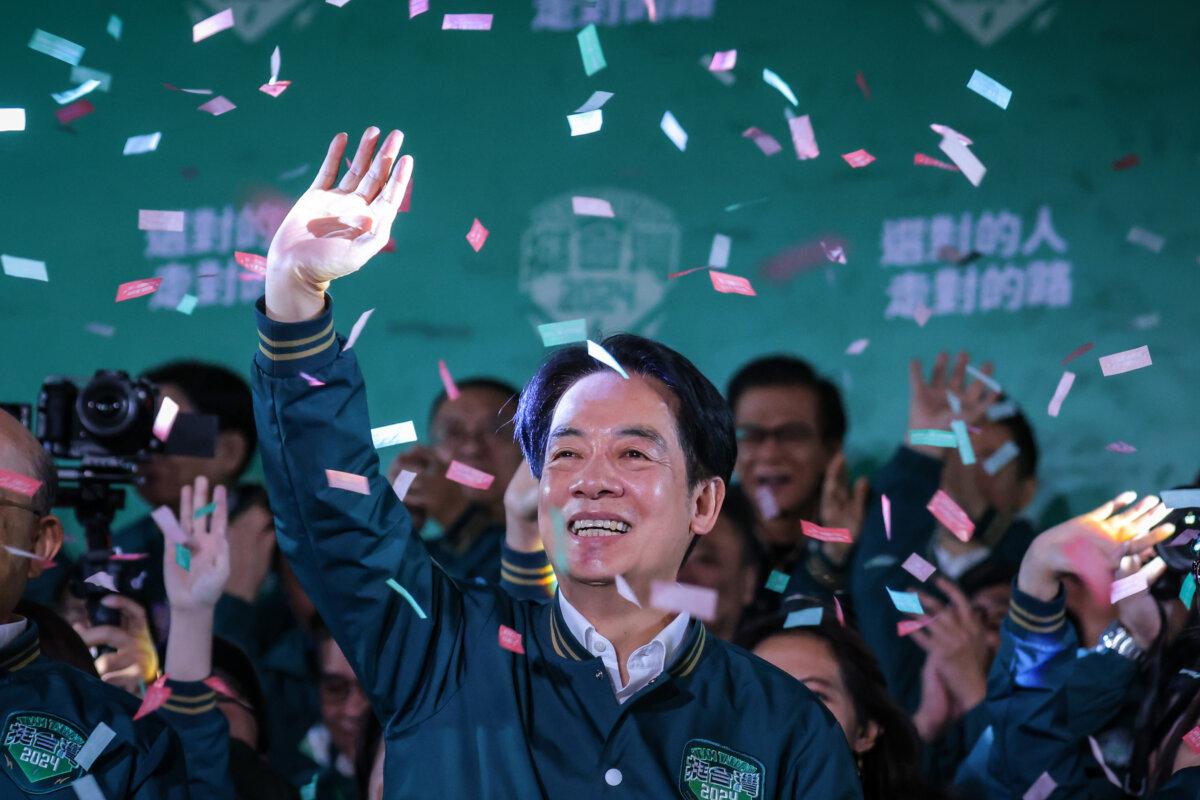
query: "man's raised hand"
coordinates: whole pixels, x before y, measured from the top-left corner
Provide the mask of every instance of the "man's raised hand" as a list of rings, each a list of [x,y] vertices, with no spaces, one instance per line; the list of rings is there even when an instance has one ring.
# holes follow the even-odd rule
[[[266,303],[270,317],[288,323],[314,318],[324,308],[323,294],[330,281],[358,270],[387,243],[392,225],[411,180],[413,160],[408,154],[397,159],[404,136],[394,129],[379,147],[380,130],[372,126],[364,132],[348,172],[337,182],[340,163],[349,137],[341,132],[333,138],[322,165],[312,185],[291,209],[276,233],[268,253]]]

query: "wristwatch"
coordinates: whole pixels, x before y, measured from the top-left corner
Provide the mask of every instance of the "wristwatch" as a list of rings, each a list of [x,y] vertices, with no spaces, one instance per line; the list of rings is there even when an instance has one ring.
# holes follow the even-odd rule
[[[1114,652],[1123,657],[1133,661],[1140,661],[1146,654],[1119,621],[1113,621],[1103,631],[1095,651],[1100,652],[1107,650]]]

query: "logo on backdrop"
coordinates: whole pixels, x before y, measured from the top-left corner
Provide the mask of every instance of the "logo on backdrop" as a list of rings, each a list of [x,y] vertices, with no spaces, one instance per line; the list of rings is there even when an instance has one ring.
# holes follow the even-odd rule
[[[585,317],[593,331],[597,326],[602,332],[635,331],[653,336],[659,323],[658,310],[667,290],[667,275],[679,267],[681,229],[671,209],[647,196],[624,189],[579,189],[579,195],[604,198],[612,204],[614,218],[574,215],[571,194],[564,194],[538,205],[530,211],[530,224],[521,237],[518,288],[551,322]],[[533,324],[547,321],[530,319]]]
[[[232,9],[235,22],[233,32],[246,43],[255,43],[294,11],[304,5],[305,0],[199,0],[198,4],[189,2],[188,10],[196,23],[226,9]],[[311,12],[296,21],[301,27],[313,18]]]
[[[891,277],[887,290],[888,302],[884,318],[911,318],[927,311],[932,316],[968,316],[976,313],[1015,312],[1032,308],[1068,308],[1072,302],[1072,261],[1066,257],[1069,243],[1055,230],[1051,208],[1043,204],[1029,223],[1007,209],[977,213],[947,214],[884,220],[881,237],[881,267],[904,269]],[[976,262],[960,266],[947,263],[946,252],[962,255],[978,254]]]
[[[230,306],[253,303],[263,292],[262,276],[244,270],[235,262],[234,251],[241,251],[265,255],[275,231],[288,211],[287,202],[281,199],[265,199],[238,207],[232,205],[203,207],[185,210],[185,223],[183,232],[146,231],[144,256],[154,267],[154,276],[162,279],[159,290],[149,298],[149,307],[154,310],[175,310],[186,294],[197,297],[197,306]]]
[[[530,27],[535,30],[576,31],[590,23],[602,27],[611,27],[648,21],[649,17],[648,6],[649,0],[534,0],[536,14]],[[716,0],[655,0],[656,22],[705,19],[711,19],[714,13]]]
[[[929,0],[957,23],[982,46],[987,47],[996,42],[1023,20],[1048,1],[1046,0]]]

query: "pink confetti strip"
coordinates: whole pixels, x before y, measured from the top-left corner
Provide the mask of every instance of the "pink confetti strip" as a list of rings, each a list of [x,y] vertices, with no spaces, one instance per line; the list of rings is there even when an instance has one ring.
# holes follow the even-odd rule
[[[493,475],[470,466],[456,460],[452,460],[445,474],[446,478],[469,488],[480,490],[486,490],[490,488],[495,479]]]
[[[148,557],[148,553],[130,553],[114,552],[109,558],[114,561],[135,561],[144,559]]]
[[[105,572],[97,572],[84,579],[84,582],[90,584],[98,586],[113,592],[117,592],[118,590],[111,575]]]
[[[409,18],[411,19],[428,11],[429,0],[409,0]]]
[[[93,104],[87,99],[81,99],[55,111],[55,115],[61,125],[66,125],[93,112],[94,108]]]
[[[491,29],[493,21],[493,14],[445,14],[443,18],[442,30],[460,30],[487,31]]]
[[[4,545],[4,549],[12,555],[28,559],[47,569],[55,567],[57,563],[50,559],[44,559],[34,553],[8,545]]]
[[[769,488],[765,486],[760,486],[755,493],[755,499],[757,503],[760,515],[765,519],[774,519],[778,517],[780,513],[780,509],[777,502]]]
[[[846,349],[845,353],[848,355],[858,355],[865,351],[869,344],[869,339],[864,338],[853,341]]]
[[[949,137],[953,138],[965,145],[970,146],[973,142],[970,138],[948,126],[936,123],[929,125],[933,131],[944,138]]]
[[[1112,167],[1114,171],[1119,171],[1131,168],[1137,166],[1140,162],[1139,156],[1131,153],[1113,162]]]
[[[522,641],[522,635],[515,630],[502,624],[499,626],[498,641],[501,648],[514,654],[525,655],[525,651]]]
[[[1152,365],[1151,355],[1147,345],[1137,348],[1108,355],[1099,358],[1099,362],[1103,375],[1107,377],[1147,367]]]
[[[1147,579],[1145,574],[1139,571],[1113,582],[1110,588],[1110,602],[1114,604],[1130,596],[1149,590]]]
[[[165,685],[169,675],[163,674],[152,684],[147,687],[140,706],[132,719],[136,721],[152,713],[162,706],[171,696],[172,690]]]
[[[921,304],[913,311],[913,319],[918,325],[918,326],[923,328],[932,316],[932,310]]]
[[[169,397],[163,396],[161,405],[153,423],[152,430],[153,435],[160,441],[166,443],[180,410],[179,405]]]
[[[914,166],[924,166],[933,167],[949,171],[960,171],[958,167],[918,152],[914,156]]]
[[[12,491],[26,497],[31,497],[42,487],[42,481],[33,478],[16,472],[0,469],[0,489]]]
[[[795,116],[788,115],[789,129],[797,160],[809,160],[819,157],[819,148],[815,140],[815,135],[809,115]]]
[[[864,149],[859,150],[848,153],[842,155],[842,158],[853,168],[862,168],[869,165],[877,159]]]
[[[914,631],[924,628],[932,622],[932,617],[927,616],[919,619],[908,619],[897,622],[897,632],[900,637],[904,637],[909,635]]]
[[[181,211],[168,211],[140,209],[138,213],[138,230],[153,231],[184,232],[185,213]]]
[[[713,287],[717,292],[739,294],[749,296],[757,296],[748,278],[715,270],[710,270],[710,276]]]
[[[237,697],[230,688],[220,677],[213,675],[203,680],[202,683],[218,694],[230,698]]]
[[[1059,415],[1062,405],[1074,383],[1076,376],[1073,372],[1065,371],[1062,375],[1053,396],[1050,401],[1047,409],[1048,415],[1055,418]]]
[[[903,562],[902,568],[911,574],[921,582],[925,582],[937,569],[921,556],[914,552]]]
[[[651,582],[649,603],[651,607],[662,611],[685,613],[709,623],[715,618],[718,594],[716,590],[688,584],[655,580]]]
[[[409,470],[401,470],[392,484],[392,487],[399,500],[403,501],[417,476],[417,473]]]
[[[235,251],[234,256],[237,263],[243,268],[256,274],[265,276],[267,269],[267,259],[261,255],[239,251]]]
[[[219,116],[236,108],[236,105],[223,96],[217,96],[198,107],[198,109],[214,116]]]
[[[775,138],[756,127],[751,127],[742,133],[743,138],[748,138],[752,140],[764,155],[769,157],[781,152],[782,148],[780,144]]]
[[[572,209],[574,214],[578,216],[589,216],[613,218],[614,214],[611,204],[608,200],[600,198],[581,196],[572,196]]]
[[[986,173],[986,168],[970,149],[958,139],[949,136],[943,138],[939,145],[940,149],[948,156],[972,185],[978,187]]]
[[[259,91],[269,95],[274,98],[278,97],[292,84],[289,79],[284,81],[279,81],[264,84],[259,87]]]
[[[1137,452],[1137,448],[1123,441],[1117,441],[1106,445],[1105,449],[1111,452],[1122,454],[1131,454]]]
[[[832,263],[845,264],[847,263],[844,247],[841,243],[827,243],[823,240],[819,242],[827,260]]]
[[[374,310],[373,308],[363,312],[356,321],[353,326],[343,349],[348,350],[352,348],[363,331]]]
[[[1046,800],[1054,791],[1058,784],[1051,777],[1047,772],[1044,772],[1024,794],[1021,800]]]
[[[167,540],[174,544],[181,544],[187,541],[187,537],[175,515],[170,507],[163,505],[151,511],[151,517]]]
[[[158,290],[162,282],[162,278],[150,278],[137,280],[120,284],[116,294],[115,302],[121,302],[152,294]]]
[[[841,626],[845,627],[846,623],[843,608],[838,598],[835,594],[833,598],[835,609],[836,618]]]
[[[234,20],[232,7],[211,16],[193,25],[193,43],[197,43],[218,33],[234,26]]]
[[[892,533],[892,526],[891,503],[889,498],[885,495],[881,495],[881,504],[886,537],[890,542]]]
[[[737,56],[737,49],[715,52],[708,66],[709,71],[716,72],[725,72],[733,69],[736,64]]]
[[[1200,754],[1200,725],[1192,729],[1182,737],[1183,742],[1193,753]]]
[[[305,380],[310,387],[320,387],[326,385],[324,382],[304,372],[300,372],[299,376]]]
[[[855,80],[858,87],[866,100],[871,100],[871,93],[863,72],[860,70],[856,72]]]
[[[974,524],[964,510],[948,495],[943,491],[939,489],[935,493],[927,505],[927,510],[944,526],[961,541],[966,542],[970,540],[974,532]]]
[[[617,594],[632,604],[640,608],[641,604],[630,586],[621,574],[616,576],[615,583]]]
[[[477,253],[482,249],[489,235],[488,229],[482,224],[478,218],[475,218],[471,227],[465,238],[473,249]]]
[[[1060,365],[1064,366],[1072,360],[1087,353],[1093,349],[1094,343],[1089,342],[1081,345],[1064,358]]]
[[[803,535],[825,542],[844,543],[852,543],[853,539],[848,529],[823,527],[803,519],[801,523]]]
[[[441,382],[448,398],[452,401],[458,399],[460,392],[444,360],[439,360],[438,365],[438,369]]]
[[[369,480],[365,476],[331,469],[326,469],[325,471],[329,487],[366,495],[370,494]]]

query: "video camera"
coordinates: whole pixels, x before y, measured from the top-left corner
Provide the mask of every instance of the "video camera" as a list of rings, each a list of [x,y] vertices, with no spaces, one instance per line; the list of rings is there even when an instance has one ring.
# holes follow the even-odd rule
[[[111,526],[116,512],[125,506],[126,486],[136,486],[144,480],[138,468],[156,454],[210,457],[214,454],[218,427],[215,415],[178,413],[164,443],[153,434],[160,389],[145,378],[133,379],[123,371],[99,370],[88,380],[56,376],[47,377],[39,392],[35,427],[30,404],[0,404],[36,435],[43,448],[55,459],[59,486],[54,506],[73,509],[86,534],[87,549],[81,561],[81,574],[73,578],[70,591],[86,600],[89,619],[93,625],[119,625],[119,613],[99,603],[110,591],[93,583],[84,583],[83,578],[102,572],[110,576],[119,593],[141,600],[145,569],[139,562],[113,556]]]
[[[1170,570],[1185,575],[1190,572],[1200,582],[1200,503],[1193,504],[1188,500],[1187,505],[1173,510],[1162,522],[1174,524],[1175,533],[1167,539],[1155,545],[1156,554],[1162,558]],[[1164,501],[1173,499],[1171,495],[1177,493],[1181,498],[1200,497],[1200,485],[1178,487],[1163,494]]]

